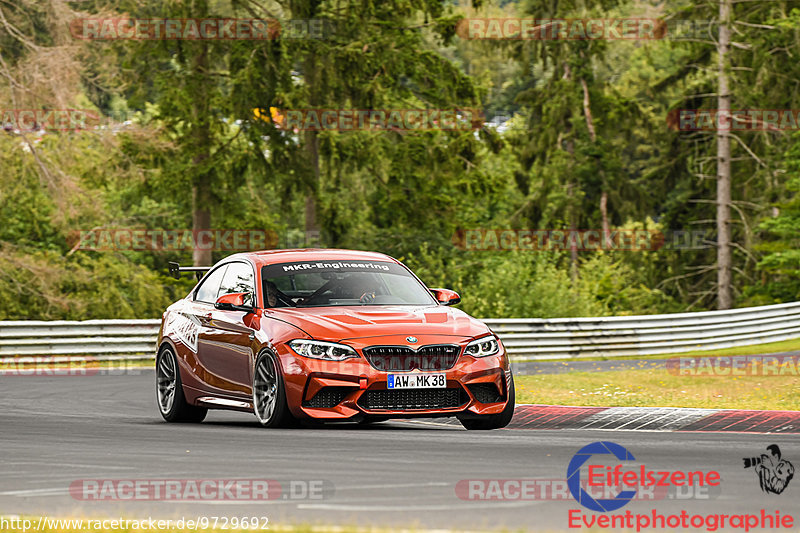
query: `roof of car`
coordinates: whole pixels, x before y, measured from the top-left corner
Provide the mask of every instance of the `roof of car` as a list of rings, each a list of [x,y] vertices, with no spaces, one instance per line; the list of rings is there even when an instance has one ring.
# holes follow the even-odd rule
[[[329,261],[334,260],[360,260],[387,261],[396,262],[396,260],[389,256],[382,253],[356,250],[334,249],[287,249],[283,250],[268,250],[244,253],[236,255],[243,256],[247,256],[253,261],[262,265],[278,263],[323,260]]]

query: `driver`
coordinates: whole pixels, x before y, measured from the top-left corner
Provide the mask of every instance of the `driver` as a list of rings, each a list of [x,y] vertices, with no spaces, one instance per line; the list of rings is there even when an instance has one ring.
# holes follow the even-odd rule
[[[273,282],[267,280],[264,282],[265,290],[265,302],[269,308],[279,307],[281,303],[286,304],[291,301],[288,296],[281,292]]]

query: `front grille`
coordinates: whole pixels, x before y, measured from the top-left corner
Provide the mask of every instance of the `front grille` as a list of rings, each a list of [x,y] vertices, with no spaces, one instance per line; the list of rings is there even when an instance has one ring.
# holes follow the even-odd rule
[[[466,393],[462,387],[443,389],[416,389],[368,390],[359,398],[358,403],[362,408],[369,410],[413,410],[436,409],[454,408],[465,404],[468,400]]]
[[[497,387],[494,383],[480,383],[476,384],[468,385],[470,391],[479,403],[494,403],[501,402],[503,398],[500,394]]]
[[[347,394],[353,390],[353,388],[345,387],[324,387],[318,391],[316,395],[310,400],[306,400],[303,404],[304,407],[317,408],[330,408],[334,407],[343,401]]]
[[[373,346],[362,349],[364,354],[370,364],[375,368],[382,371],[411,371],[417,369],[427,371],[442,371],[452,368],[456,362],[461,348],[456,345],[431,345],[421,347],[417,350],[407,346]]]

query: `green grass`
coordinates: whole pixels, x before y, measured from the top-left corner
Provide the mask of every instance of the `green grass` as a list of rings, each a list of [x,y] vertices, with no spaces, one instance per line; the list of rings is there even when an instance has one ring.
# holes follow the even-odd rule
[[[742,355],[756,355],[800,350],[800,338],[791,340],[761,344],[724,349],[703,351],[692,351],[680,353],[664,355],[657,357],[675,357],[698,356],[719,356]]]
[[[764,376],[679,376],[671,374],[664,368],[642,370],[632,370],[515,376],[517,403],[612,407],[625,406],[674,407],[773,410],[800,410],[800,378],[796,375]]]
[[[645,359],[661,359],[675,357],[682,357],[695,356],[699,357],[708,356],[755,355],[792,351],[800,350],[800,337],[798,339],[731,348],[712,350],[696,350],[678,353],[668,354],[641,355],[625,356],[611,356],[583,357],[578,358],[574,357],[570,357],[550,359],[547,361],[565,361],[578,360],[585,361]]]

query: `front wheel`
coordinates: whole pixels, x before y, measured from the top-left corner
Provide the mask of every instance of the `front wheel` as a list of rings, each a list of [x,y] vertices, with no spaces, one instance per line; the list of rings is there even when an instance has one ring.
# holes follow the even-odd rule
[[[163,418],[169,422],[180,422],[199,423],[207,416],[207,409],[191,405],[187,402],[183,391],[177,359],[171,347],[165,347],[159,354],[156,363],[156,388],[159,410]]]
[[[492,415],[485,415],[474,418],[458,418],[462,425],[468,430],[488,430],[504,428],[509,424],[513,416],[515,405],[515,390],[514,386],[513,375],[510,375],[508,386],[508,401],[505,408],[500,413]]]
[[[253,377],[253,403],[255,415],[263,427],[278,427],[290,425],[293,419],[288,407],[285,392],[285,386],[274,357],[268,352],[264,352],[258,358],[255,365]]]

